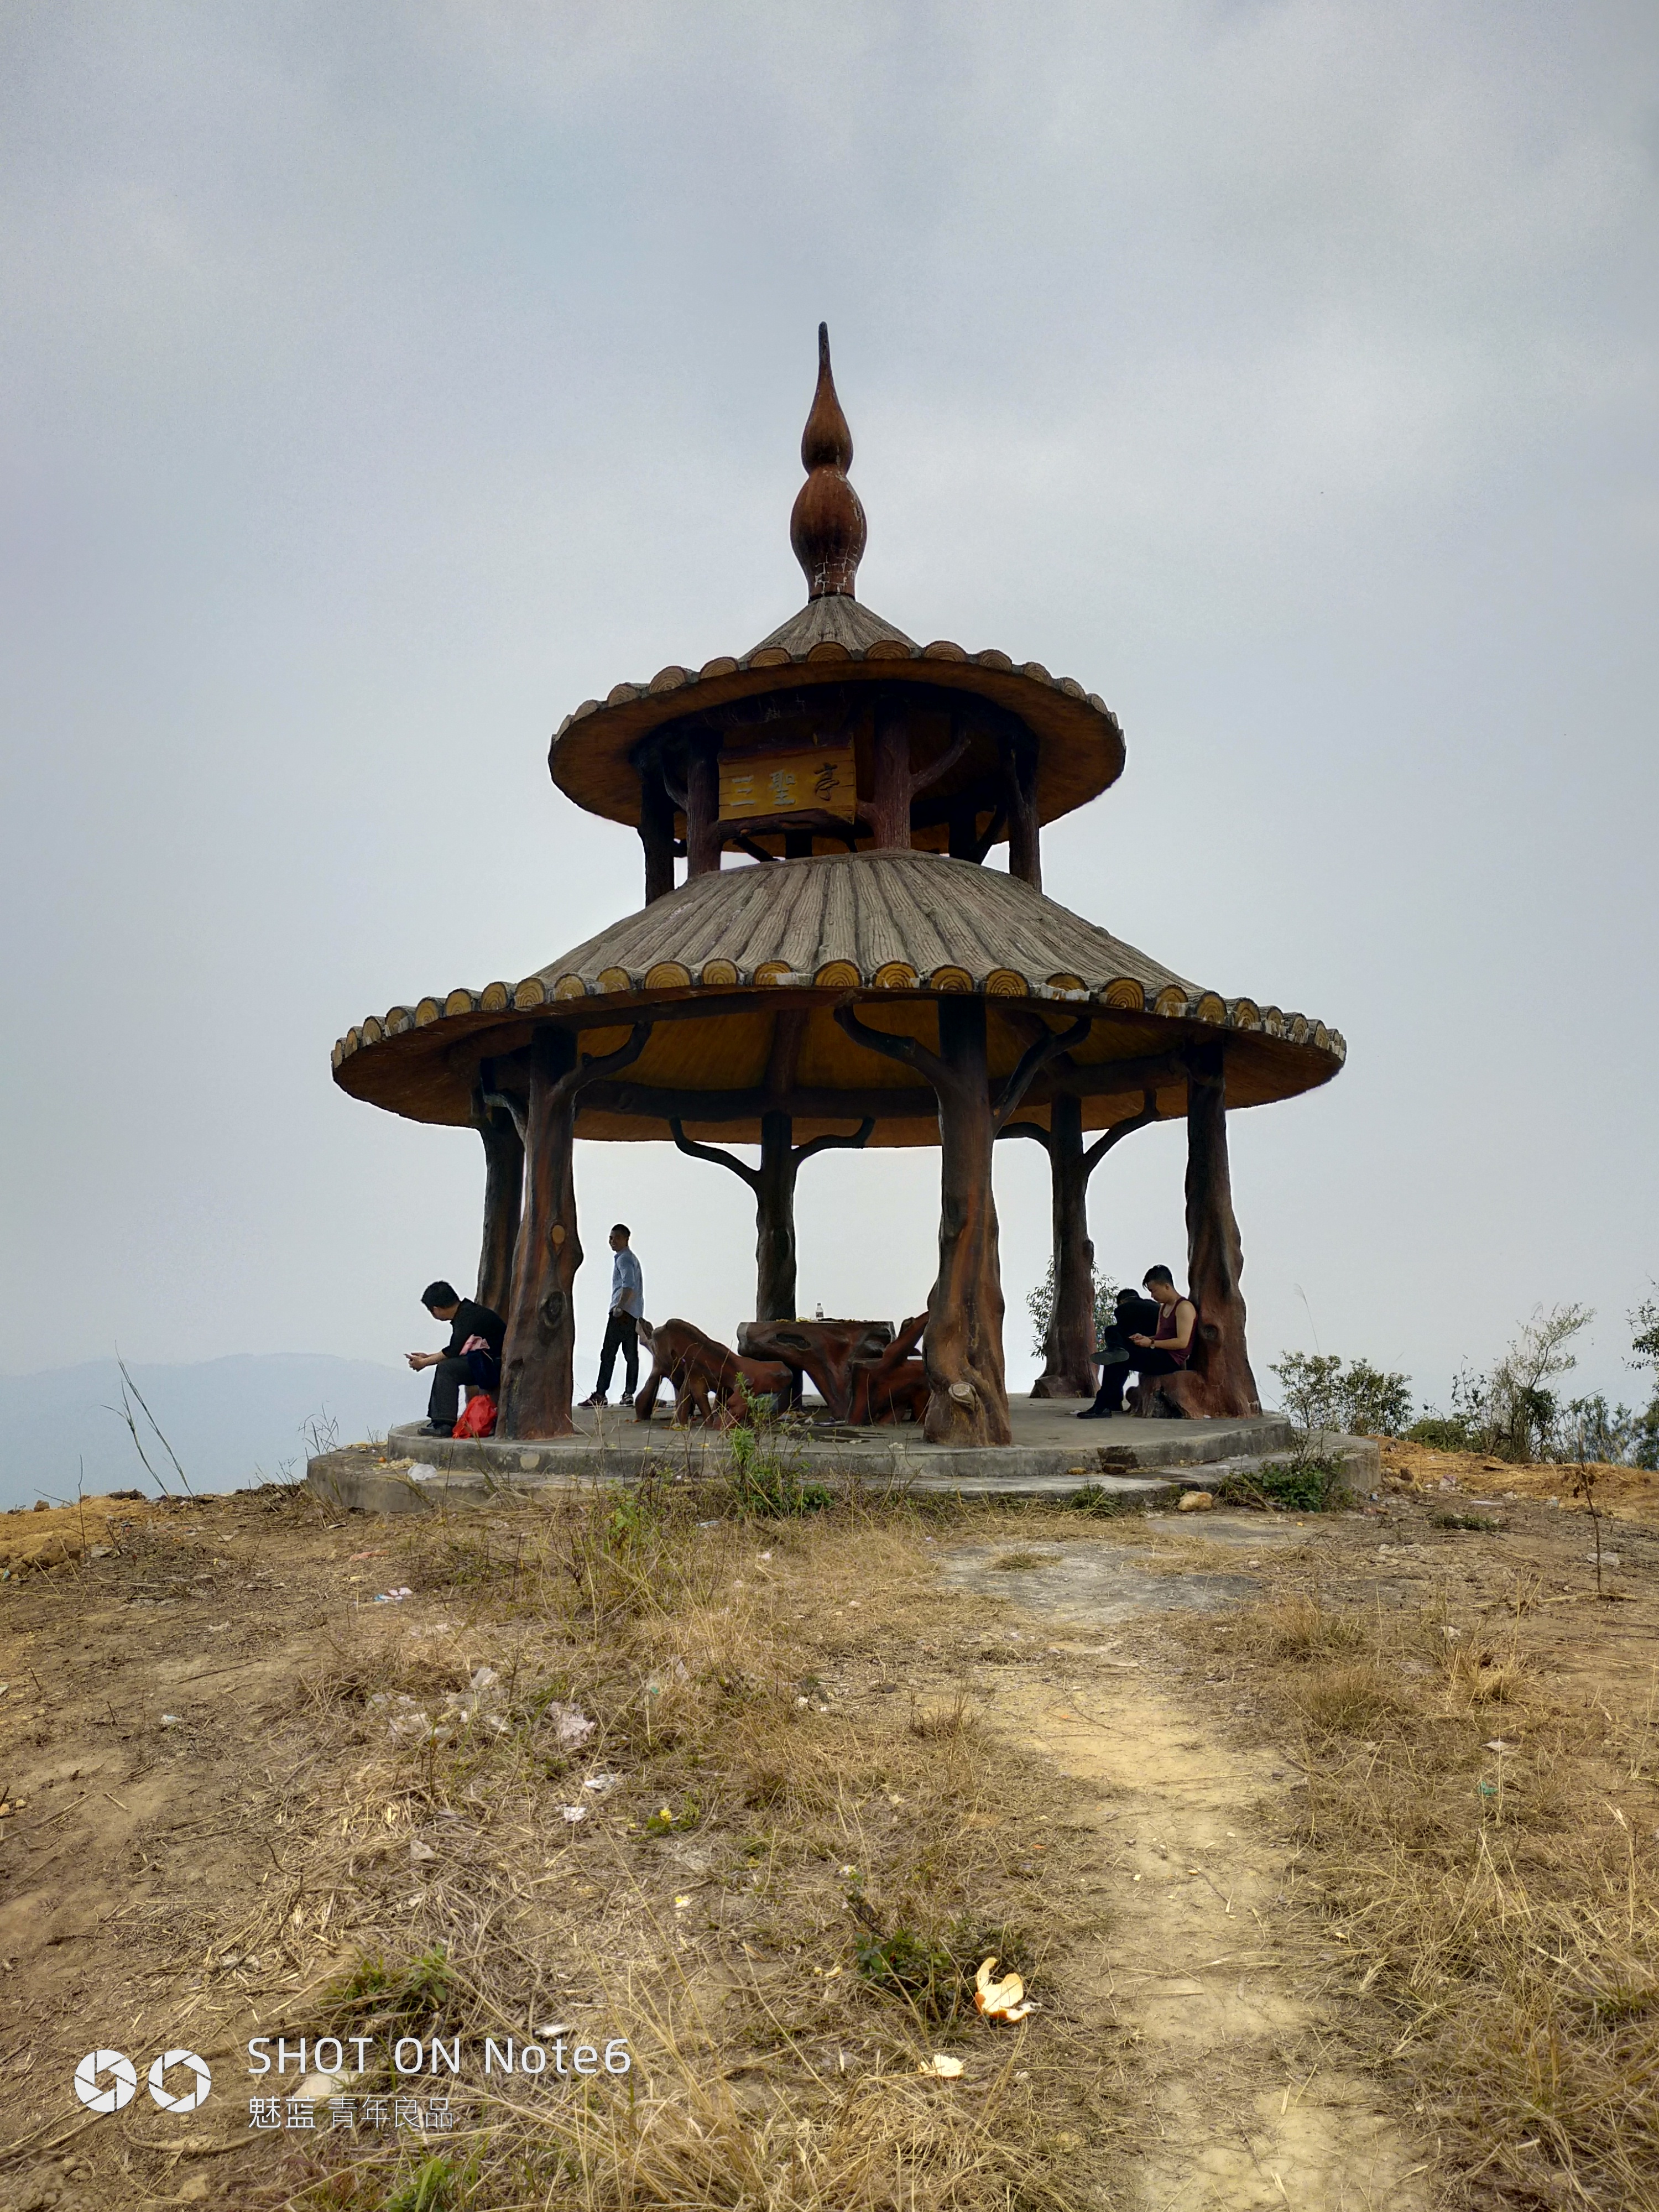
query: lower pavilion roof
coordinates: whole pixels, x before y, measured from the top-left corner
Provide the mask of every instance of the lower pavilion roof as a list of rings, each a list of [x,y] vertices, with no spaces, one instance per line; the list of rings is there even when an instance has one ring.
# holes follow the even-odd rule
[[[539,1022],[580,1027],[584,1050],[596,1056],[619,1045],[637,1020],[656,1023],[644,1051],[623,1078],[581,1093],[577,1133],[625,1140],[667,1137],[670,1115],[696,1133],[752,1142],[766,1107],[791,1111],[801,1138],[876,1115],[875,1146],[937,1142],[933,1097],[907,1068],[851,1041],[833,1018],[836,1004],[855,999],[863,1021],[934,1042],[933,1000],[948,993],[981,993],[989,1000],[993,1077],[1007,1073],[1040,1030],[1091,1018],[1087,1038],[1036,1079],[1020,1118],[1042,1121],[1057,1089],[1081,1095],[1085,1127],[1103,1127],[1134,1110],[1149,1088],[1167,1115],[1185,1112],[1182,1046],[1226,1036],[1229,1104],[1261,1104],[1328,1082],[1344,1063],[1346,1044],[1322,1023],[1200,987],[1013,878],[985,867],[921,853],[883,850],[768,863],[705,872],[520,981],[426,998],[355,1027],[334,1048],[334,1079],[350,1094],[418,1121],[465,1125],[481,1060],[512,1089],[512,1062]]]

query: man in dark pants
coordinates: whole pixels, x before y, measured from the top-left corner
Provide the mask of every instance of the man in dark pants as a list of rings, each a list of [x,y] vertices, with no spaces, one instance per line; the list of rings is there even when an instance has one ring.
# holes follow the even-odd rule
[[[1139,1316],[1128,1310],[1145,1305],[1126,1292],[1118,1301],[1118,1323],[1101,1340],[1101,1385],[1094,1403],[1076,1417],[1085,1419],[1107,1418],[1122,1413],[1124,1385],[1132,1369],[1144,1379],[1184,1370],[1190,1357],[1198,1311],[1193,1303],[1176,1291],[1170,1270],[1162,1266],[1149,1268],[1143,1283],[1152,1299],[1152,1329],[1132,1325]]]
[[[617,1223],[610,1232],[609,1243],[614,1255],[611,1304],[600,1357],[596,1390],[580,1404],[585,1409],[603,1408],[608,1405],[607,1395],[618,1350],[623,1358],[626,1388],[619,1404],[631,1407],[636,1391],[638,1371],[638,1324],[643,1316],[641,1267],[631,1248],[629,1227]]]
[[[494,1392],[498,1387],[506,1323],[497,1313],[471,1299],[462,1299],[448,1282],[440,1279],[428,1285],[421,1300],[434,1320],[450,1323],[451,1336],[442,1352],[412,1352],[406,1355],[411,1370],[435,1369],[423,1434],[451,1437],[458,1417],[460,1390],[465,1384]]]

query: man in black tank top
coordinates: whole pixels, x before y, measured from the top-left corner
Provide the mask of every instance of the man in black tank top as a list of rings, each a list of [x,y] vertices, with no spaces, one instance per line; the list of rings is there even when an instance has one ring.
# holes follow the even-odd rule
[[[1123,1389],[1132,1370],[1144,1378],[1180,1371],[1187,1365],[1197,1320],[1196,1306],[1176,1291],[1170,1269],[1156,1265],[1142,1279],[1151,1301],[1128,1300],[1135,1313],[1126,1313],[1125,1298],[1119,1298],[1119,1322],[1100,1340],[1101,1382],[1094,1404],[1079,1413],[1077,1419],[1099,1419],[1123,1413]]]

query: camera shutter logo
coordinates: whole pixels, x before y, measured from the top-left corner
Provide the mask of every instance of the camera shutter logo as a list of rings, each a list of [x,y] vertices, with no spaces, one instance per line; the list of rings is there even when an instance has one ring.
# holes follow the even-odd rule
[[[83,2105],[94,2112],[107,2114],[122,2109],[134,2096],[137,2085],[136,2070],[131,2060],[118,2050],[98,2049],[85,2055],[76,2067],[74,2080],[76,2094]],[[106,2072],[113,2075],[112,2084],[106,2087],[100,2087],[98,2076]]]
[[[211,2088],[211,2074],[207,2062],[193,2051],[173,2047],[158,2056],[149,2069],[148,2085],[152,2100],[163,2111],[181,2114],[194,2112],[206,2100]],[[123,2051],[101,2048],[86,2054],[75,2069],[74,2086],[78,2100],[94,2113],[108,2114],[123,2109],[137,2094],[137,2076],[134,2063]],[[191,2087],[179,2094],[167,2087],[167,2074],[178,2066],[188,2067],[193,2077]],[[100,2075],[111,2075],[109,2086],[100,2086]]]
[[[155,2103],[164,2111],[178,2113],[191,2112],[204,2102],[211,2087],[210,2069],[202,2057],[185,2048],[167,2049],[152,2063],[148,2077],[149,2093]],[[194,2075],[193,2087],[183,2094],[169,2093],[164,2077],[174,2066],[187,2066]]]

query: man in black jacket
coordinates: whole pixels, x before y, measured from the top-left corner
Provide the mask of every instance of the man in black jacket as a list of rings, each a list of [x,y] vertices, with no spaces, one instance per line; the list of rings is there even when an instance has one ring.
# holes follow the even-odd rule
[[[506,1324],[501,1316],[472,1299],[462,1299],[449,1282],[441,1279],[428,1285],[421,1300],[434,1320],[451,1324],[450,1340],[442,1352],[411,1352],[406,1355],[411,1370],[435,1369],[424,1433],[432,1436],[452,1436],[458,1416],[460,1389],[465,1384],[493,1392],[498,1388]]]

